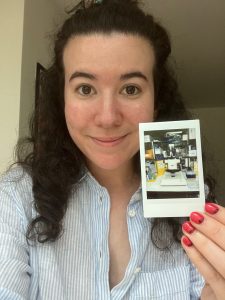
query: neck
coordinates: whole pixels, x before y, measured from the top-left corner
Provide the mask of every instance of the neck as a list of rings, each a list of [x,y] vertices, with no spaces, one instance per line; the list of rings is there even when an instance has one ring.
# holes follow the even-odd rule
[[[127,164],[129,165],[123,165],[116,169],[110,170],[100,168],[95,165],[89,164],[88,165],[90,171],[99,183],[107,189],[110,195],[114,194],[119,193],[126,190],[128,191],[132,190],[133,194],[136,191],[140,183],[140,176],[135,171],[134,167],[132,163]]]

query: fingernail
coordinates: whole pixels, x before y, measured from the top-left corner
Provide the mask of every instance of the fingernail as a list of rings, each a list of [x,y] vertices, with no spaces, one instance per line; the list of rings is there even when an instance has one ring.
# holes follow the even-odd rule
[[[182,241],[185,245],[189,247],[193,245],[193,243],[191,241],[187,236],[183,236]]]
[[[192,224],[188,221],[184,223],[183,223],[182,227],[184,231],[190,234],[194,232],[195,229]]]
[[[204,218],[205,217],[201,214],[197,212],[192,212],[190,216],[191,221],[192,221],[197,224],[201,224],[203,222]]]
[[[213,203],[206,203],[205,206],[205,211],[211,214],[216,214],[218,212],[219,208],[218,206]]]

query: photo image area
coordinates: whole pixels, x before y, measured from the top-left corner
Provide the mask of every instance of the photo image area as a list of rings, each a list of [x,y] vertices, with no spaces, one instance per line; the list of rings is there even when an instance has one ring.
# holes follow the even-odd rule
[[[144,133],[145,163],[146,181],[147,199],[168,198],[194,198],[199,197],[198,161],[197,154],[196,132],[195,128],[185,128],[176,130],[172,129],[168,130],[146,131]]]

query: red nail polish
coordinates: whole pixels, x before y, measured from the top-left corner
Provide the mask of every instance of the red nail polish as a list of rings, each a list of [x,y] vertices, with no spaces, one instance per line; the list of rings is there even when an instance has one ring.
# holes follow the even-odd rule
[[[219,208],[218,206],[213,203],[206,203],[205,206],[205,211],[211,214],[216,214],[218,212]]]
[[[193,243],[191,241],[187,236],[183,236],[182,241],[185,245],[189,247],[193,245]]]
[[[192,212],[190,216],[191,221],[192,221],[197,224],[201,224],[203,222],[204,218],[205,217],[201,214],[197,212]]]
[[[190,234],[194,232],[195,229],[192,224],[188,221],[184,223],[183,223],[182,227],[184,231]]]

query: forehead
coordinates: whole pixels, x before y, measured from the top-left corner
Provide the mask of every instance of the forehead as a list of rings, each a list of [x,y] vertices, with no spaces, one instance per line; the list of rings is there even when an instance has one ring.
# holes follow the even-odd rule
[[[146,69],[152,71],[154,65],[155,59],[153,48],[147,39],[142,37],[130,34],[115,33],[109,34],[101,34],[97,34],[83,35],[79,35],[71,38],[68,42],[64,50],[63,57],[63,61],[66,72],[74,71],[74,68],[84,68],[82,69],[91,68],[100,69],[106,67],[119,70],[121,68],[137,68],[148,71]]]

